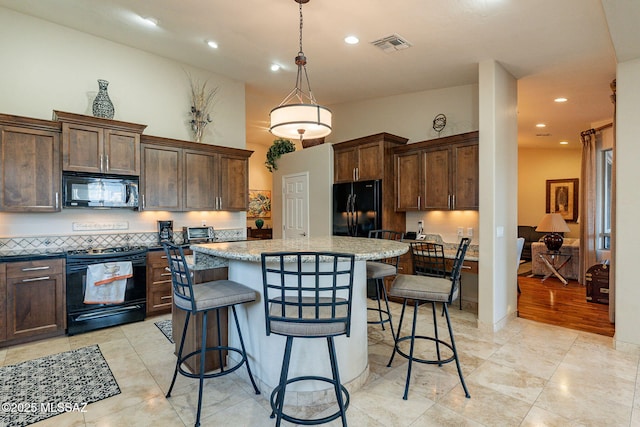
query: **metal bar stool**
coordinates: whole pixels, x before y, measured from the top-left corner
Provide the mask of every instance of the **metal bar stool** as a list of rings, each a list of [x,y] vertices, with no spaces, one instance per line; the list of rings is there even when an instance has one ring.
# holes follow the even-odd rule
[[[271,395],[272,418],[276,417],[276,426],[280,426],[282,419],[296,424],[311,425],[326,423],[338,418],[342,418],[342,425],[347,426],[346,413],[350,398],[347,389],[341,384],[334,342],[334,337],[342,335],[350,336],[352,291],[353,291],[354,255],[329,252],[279,252],[275,253],[263,253],[261,257],[263,274],[264,302],[267,335],[274,334],[286,337],[286,343],[279,383],[274,389]],[[336,412],[321,418],[309,419],[302,419],[283,413],[286,389],[289,384],[301,381],[317,381],[330,383],[333,387],[338,408]],[[294,338],[326,338],[332,374],[332,378],[314,375],[310,375],[288,378],[289,368]]]
[[[428,249],[424,247],[425,243],[412,243],[411,252],[413,261],[416,268],[414,275],[397,275],[388,294],[392,296],[404,299],[393,352],[387,366],[391,366],[396,353],[408,359],[407,377],[403,399],[407,399],[411,376],[412,362],[439,365],[455,361],[459,377],[466,397],[470,397],[461,369],[448,309],[448,305],[458,296],[458,286],[461,267],[470,242],[469,238],[462,238],[459,246],[450,277],[445,278],[423,275],[422,268],[428,264],[425,253]],[[433,316],[434,330],[434,337],[415,334],[418,314],[418,306],[423,303],[431,303]],[[423,339],[433,341],[435,345],[437,358],[432,360],[423,359],[414,355],[415,339]],[[436,303],[442,303],[450,338],[450,343],[440,339],[438,335],[436,308]],[[409,336],[400,336],[405,310],[409,300],[413,301],[414,306],[412,330]],[[452,356],[445,359],[441,356],[440,346],[445,346],[453,352]],[[400,349],[400,342],[410,340],[409,354]]]
[[[383,330],[385,330],[384,324],[388,323],[391,330],[392,336],[395,342],[395,334],[392,323],[392,317],[388,301],[387,291],[384,282],[385,277],[396,276],[399,256],[389,258],[366,262],[367,274],[367,280],[371,280],[375,281],[375,295],[377,302],[377,308],[372,307],[368,307],[367,310],[377,312],[379,320],[368,320],[367,324],[380,324]],[[370,238],[393,240],[401,241],[405,233],[388,230],[370,230],[368,236]],[[384,298],[385,308],[381,308],[381,298]]]
[[[235,305],[255,301],[256,297],[255,291],[239,283],[227,280],[212,281],[200,284],[194,286],[192,276],[185,259],[184,253],[181,247],[165,242],[163,245],[166,253],[173,284],[173,298],[176,308],[186,311],[186,316],[172,381],[166,396],[170,397],[178,373],[190,378],[199,378],[199,384],[197,412],[195,423],[196,427],[200,425],[200,421],[204,379],[217,377],[231,373],[245,364],[247,368],[248,374],[256,394],[261,394],[251,372],[236,312]],[[219,309],[231,308],[237,330],[241,348],[230,347],[223,345],[221,335]],[[188,326],[191,316],[202,312],[202,335],[201,348],[186,355],[182,355]],[[215,311],[218,322],[218,340],[217,345],[207,348],[207,319],[210,311]],[[221,367],[220,370],[205,374],[205,354],[210,351],[217,351]],[[230,351],[239,354],[241,358],[236,364],[230,367],[224,367],[223,356],[223,351]],[[188,358],[199,356],[199,373],[191,373],[182,366]]]

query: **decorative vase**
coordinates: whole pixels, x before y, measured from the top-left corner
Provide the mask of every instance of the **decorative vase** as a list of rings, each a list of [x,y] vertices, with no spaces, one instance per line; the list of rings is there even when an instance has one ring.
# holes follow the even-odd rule
[[[261,230],[264,224],[264,221],[261,219],[259,218],[255,220],[256,227]]]
[[[105,80],[98,79],[99,89],[98,93],[95,98],[93,104],[93,115],[96,117],[106,118],[109,119],[113,119],[115,110],[113,105],[110,99],[108,94],[107,89],[109,82]]]

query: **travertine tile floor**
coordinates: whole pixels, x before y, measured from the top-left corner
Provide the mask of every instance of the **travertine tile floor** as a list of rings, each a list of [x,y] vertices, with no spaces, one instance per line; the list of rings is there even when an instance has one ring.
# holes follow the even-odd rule
[[[477,330],[474,314],[452,308],[451,313],[463,369],[472,398],[465,398],[453,363],[442,367],[415,364],[408,402],[402,399],[406,370],[406,360],[397,356],[391,369],[385,366],[391,351],[391,334],[377,326],[369,326],[369,348],[370,376],[364,387],[352,394],[347,416],[350,426],[640,426],[640,382],[638,378],[640,350],[614,351],[611,338],[537,323],[517,318],[496,334]],[[96,343],[99,345],[121,388],[121,394],[87,406],[87,413],[69,413],[53,417],[34,426],[193,426],[197,396],[197,381],[180,377],[170,400],[164,397],[170,381],[174,363],[173,346],[153,324],[163,316],[141,322],[75,336],[58,338],[0,350],[0,364],[11,364]],[[202,420],[202,426],[273,426],[266,394],[255,396],[242,374],[234,374],[206,382]],[[424,306],[418,322],[428,335],[432,327],[431,312]],[[395,320],[399,318],[399,305],[394,305]],[[447,334],[442,321],[441,334]],[[340,425],[339,419],[329,425]]]

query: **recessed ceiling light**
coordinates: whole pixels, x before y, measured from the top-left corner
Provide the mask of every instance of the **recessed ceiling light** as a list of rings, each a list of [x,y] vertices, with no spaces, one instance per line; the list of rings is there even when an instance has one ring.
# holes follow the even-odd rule
[[[209,40],[205,43],[210,47],[214,49],[216,49],[218,48],[218,44],[214,41]]]
[[[343,40],[348,44],[353,44],[351,45],[357,44],[359,43],[359,39],[355,36],[348,36]]]
[[[539,123],[535,125],[537,126],[535,127],[542,128],[546,127],[546,124],[543,123]]]
[[[570,143],[567,141],[560,141],[560,145],[567,145]]]
[[[142,21],[148,25],[153,26],[155,26],[154,27],[158,25],[158,20],[154,18],[150,17],[141,17]]]
[[[568,99],[563,97],[559,97],[559,98],[554,99],[554,102],[560,103],[567,102],[568,100]]]
[[[271,68],[271,71],[275,71],[274,72],[279,70],[280,68],[281,67],[277,64],[272,64],[270,68]]]

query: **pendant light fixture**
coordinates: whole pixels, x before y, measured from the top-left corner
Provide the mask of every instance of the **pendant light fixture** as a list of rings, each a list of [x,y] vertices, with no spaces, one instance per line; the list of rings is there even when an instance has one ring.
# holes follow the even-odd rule
[[[331,125],[332,113],[328,108],[318,105],[311,89],[306,67],[307,59],[303,52],[302,43],[303,18],[302,9],[302,4],[306,4],[310,0],[293,0],[299,4],[300,29],[299,44],[299,52],[295,59],[297,67],[297,75],[295,88],[283,99],[279,106],[270,111],[270,132],[276,136],[289,139],[293,138],[306,139],[313,139],[325,137],[331,133]],[[306,82],[307,92],[303,90],[303,82]]]

